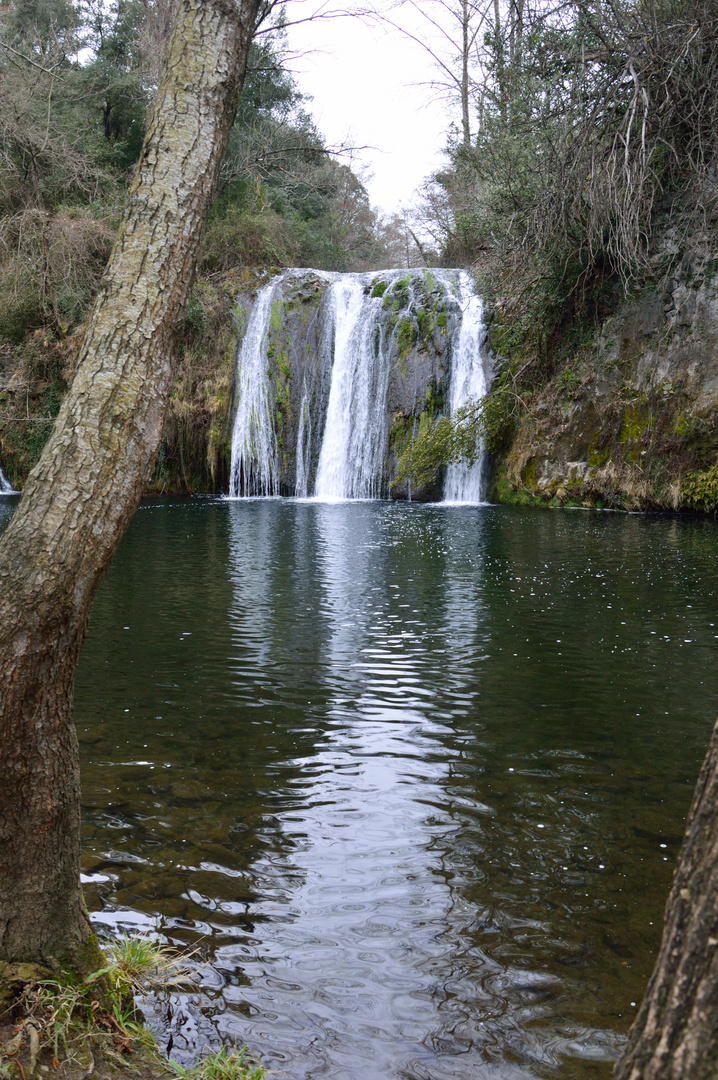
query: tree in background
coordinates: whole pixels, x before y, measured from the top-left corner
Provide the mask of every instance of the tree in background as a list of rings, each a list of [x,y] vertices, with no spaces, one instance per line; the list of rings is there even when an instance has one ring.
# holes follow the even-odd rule
[[[493,18],[500,19],[498,0],[404,0],[394,18],[380,16],[381,20],[393,26],[423,49],[430,58],[435,74],[429,85],[438,96],[452,104],[458,104],[460,116],[460,141],[467,149],[472,147],[476,122],[476,100],[481,98],[483,84],[481,77],[485,39]],[[419,23],[426,33],[408,29],[401,15],[406,7],[419,16]]]
[[[15,0],[0,9],[0,462],[19,488],[39,456],[73,374],[82,327],[90,309],[120,221],[131,175],[139,154],[176,0],[43,0]],[[226,290],[250,285],[257,270],[295,265],[347,271],[386,266],[389,257],[378,220],[348,150],[326,147],[288,70],[282,11],[275,9],[252,44],[243,96],[231,133],[203,245],[197,285],[184,335],[176,385],[155,481],[158,489],[206,490],[223,483],[225,418],[221,414],[230,399],[225,368],[231,319]]]
[[[315,126],[285,64],[286,44],[281,20],[272,31],[259,37],[251,53],[246,92],[231,136],[205,247],[204,265],[213,273],[236,266],[310,266],[333,270],[362,270],[380,262],[383,254],[376,230],[377,219],[360,178],[351,170],[351,153],[343,148],[328,148]]]
[[[0,9],[0,342],[20,343],[38,327],[63,338],[86,317],[121,214],[129,180],[143,143],[149,106],[157,85],[159,60],[168,37],[176,0],[76,0],[16,0]],[[319,134],[287,69],[282,15],[266,26],[251,47],[246,91],[232,131],[202,261],[209,273],[237,266],[315,265],[329,269],[359,269],[382,260],[382,250],[366,192],[340,147],[333,153]]]
[[[80,797],[78,747],[72,716],[73,676],[96,590],[140,499],[160,443],[178,331],[186,310],[206,216],[228,140],[259,12],[259,0],[181,0],[145,141],[110,260],[84,339],[77,371],[50,438],[0,545],[0,716],[3,734],[0,762],[0,960],[58,962],[80,971],[92,970],[98,963],[80,890]],[[62,66],[53,53],[54,68],[45,67],[46,56],[34,49],[31,59],[51,73]]]
[[[495,381],[490,404],[472,410],[461,420],[477,439],[482,431],[494,451],[502,450],[533,398],[555,375],[562,347],[580,325],[586,333],[614,308],[626,290],[667,272],[685,237],[714,230],[717,199],[718,130],[714,121],[718,87],[718,13],[710,0],[625,0],[607,5],[600,0],[572,0],[565,4],[498,0],[473,73],[476,132],[470,147],[455,133],[447,148],[448,164],[426,183],[414,228],[432,237],[442,264],[474,267],[485,295],[498,295],[504,359],[509,360]],[[440,464],[466,444],[467,431],[423,447],[415,462]],[[672,244],[656,250],[657,229],[670,218]]]
[[[623,283],[633,280],[646,268],[655,218],[669,209],[686,233],[707,223],[715,205],[714,169],[718,144],[714,115],[718,83],[718,15],[709,0],[604,3],[600,0],[573,0],[566,4],[495,0],[493,21],[476,56],[471,107],[477,131],[469,147],[465,138],[455,138],[448,146],[449,165],[428,186],[423,215],[443,237],[447,251],[469,264],[491,259],[527,267],[525,281],[533,277],[564,295],[607,271]]]

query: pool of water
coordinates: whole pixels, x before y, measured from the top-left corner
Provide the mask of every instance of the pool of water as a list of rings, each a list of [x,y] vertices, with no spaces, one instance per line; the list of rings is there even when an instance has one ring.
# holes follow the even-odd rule
[[[85,896],[101,933],[149,927],[177,944],[196,946],[201,992],[146,1007],[154,1028],[181,1061],[220,1041],[248,1043],[281,1078],[347,1080],[500,1080],[608,1078],[651,971],[686,810],[718,707],[718,528],[710,521],[586,512],[541,512],[509,508],[197,499],[143,503],[99,592],[76,681],[76,716],[83,756]]]

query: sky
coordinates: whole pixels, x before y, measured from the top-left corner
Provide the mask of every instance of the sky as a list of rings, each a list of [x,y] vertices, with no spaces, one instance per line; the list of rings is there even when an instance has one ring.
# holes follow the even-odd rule
[[[368,147],[356,153],[351,163],[356,172],[362,165],[370,175],[362,177],[374,206],[387,215],[412,204],[415,191],[425,177],[440,166],[450,120],[446,105],[439,101],[429,85],[433,71],[428,53],[397,30],[348,16],[311,21],[289,27],[290,66],[300,90],[313,98],[308,110],[330,146],[345,144]],[[287,15],[290,22],[310,12],[307,3],[288,4]]]

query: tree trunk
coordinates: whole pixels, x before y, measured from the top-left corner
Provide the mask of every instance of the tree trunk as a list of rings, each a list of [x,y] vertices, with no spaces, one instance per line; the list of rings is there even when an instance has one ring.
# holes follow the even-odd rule
[[[503,32],[501,22],[500,0],[494,0],[494,23],[496,58],[496,67],[499,98],[499,105],[502,122],[506,123],[507,115],[507,100]]]
[[[461,91],[462,130],[463,145],[467,150],[471,149],[472,142],[470,124],[469,100],[470,90],[469,64],[470,56],[470,20],[471,14],[468,7],[468,0],[462,0],[461,14],[462,30],[462,58]]]
[[[614,1080],[714,1080],[718,1073],[718,729],[716,725],[695,791],[673,885],[667,904],[662,946],[645,997],[629,1037],[629,1042],[614,1070]]]
[[[0,960],[46,962],[53,959],[84,971],[97,959],[80,890],[80,791],[78,746],[72,718],[73,677],[95,594],[151,474],[162,431],[177,333],[186,309],[208,206],[227,143],[260,0],[181,0],[143,151],[129,195],[128,205],[86,333],[77,371],[42,457],[30,476],[18,508],[0,543],[0,920]]]

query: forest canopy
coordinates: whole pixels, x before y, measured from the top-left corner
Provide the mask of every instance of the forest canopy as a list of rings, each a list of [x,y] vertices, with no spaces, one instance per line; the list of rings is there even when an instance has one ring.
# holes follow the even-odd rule
[[[63,337],[84,318],[110,250],[132,172],[142,146],[147,118],[172,20],[172,0],[17,0],[0,8],[0,338],[17,344],[39,326]],[[230,141],[208,229],[200,272],[222,271],[234,266],[316,265],[330,270],[362,269],[377,258],[382,246],[377,219],[360,178],[351,170],[351,155],[327,148],[285,63],[286,45],[281,11],[270,28],[257,37],[252,47],[246,84]]]

